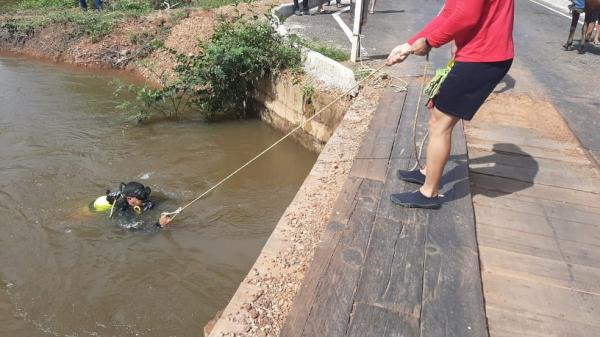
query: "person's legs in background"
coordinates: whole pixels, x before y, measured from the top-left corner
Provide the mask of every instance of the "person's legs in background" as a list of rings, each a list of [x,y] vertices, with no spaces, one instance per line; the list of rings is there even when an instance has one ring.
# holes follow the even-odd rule
[[[299,1],[297,0],[293,0],[293,4],[294,14],[298,16],[298,15],[302,15],[302,13],[299,8]]]
[[[371,0],[369,12],[370,14],[374,14],[374,10],[376,5],[376,1],[378,0]]]
[[[98,11],[102,10],[102,0],[95,0],[95,9]]]
[[[570,0],[572,1],[572,5],[569,5],[569,9],[573,11],[574,10],[580,13],[582,13],[584,12],[585,4],[585,0]]]
[[[303,14],[306,15],[310,15],[309,9],[308,0],[303,0]]]
[[[86,0],[79,0],[79,3],[80,7],[83,11],[87,11],[87,5]]]

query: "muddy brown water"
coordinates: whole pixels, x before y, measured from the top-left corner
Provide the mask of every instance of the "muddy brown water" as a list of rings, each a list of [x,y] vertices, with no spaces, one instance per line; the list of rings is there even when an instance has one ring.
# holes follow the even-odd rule
[[[157,217],[159,210],[174,209],[197,196],[282,135],[257,119],[207,125],[199,121],[167,122],[144,126],[126,125],[115,108],[117,101],[112,95],[111,74],[71,69],[19,58],[0,56],[0,336],[202,336],[202,325],[224,307],[258,255],[264,243],[315,161],[316,155],[289,140],[180,215],[171,230],[128,230],[101,214],[87,211],[87,203],[122,181],[137,180],[150,186],[161,202],[149,217]]]

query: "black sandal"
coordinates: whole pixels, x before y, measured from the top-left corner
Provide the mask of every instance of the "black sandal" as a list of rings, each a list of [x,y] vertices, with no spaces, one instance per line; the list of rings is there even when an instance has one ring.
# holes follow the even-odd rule
[[[426,176],[425,175],[421,173],[420,169],[416,169],[411,171],[403,170],[398,170],[397,173],[397,177],[401,180],[422,185],[425,183]]]
[[[427,197],[422,194],[419,189],[413,192],[409,192],[392,194],[390,198],[393,203],[404,207],[413,208],[435,209],[439,209],[441,206],[440,196],[431,197]]]

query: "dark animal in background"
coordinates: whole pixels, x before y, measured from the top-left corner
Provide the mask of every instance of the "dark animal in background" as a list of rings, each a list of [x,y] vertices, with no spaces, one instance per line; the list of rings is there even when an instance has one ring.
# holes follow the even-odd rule
[[[584,23],[582,29],[582,34],[581,43],[578,49],[579,53],[584,53],[585,44],[591,39],[591,35],[594,27],[594,23],[598,18],[600,14],[600,0],[585,0],[585,16]],[[580,13],[574,10],[572,13],[572,19],[569,36],[567,42],[564,46],[565,50],[570,50],[571,46],[572,48],[574,34],[575,32],[580,15]]]

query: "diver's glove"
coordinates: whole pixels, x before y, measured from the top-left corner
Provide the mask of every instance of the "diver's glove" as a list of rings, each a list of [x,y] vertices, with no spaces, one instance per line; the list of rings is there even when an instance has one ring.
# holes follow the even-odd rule
[[[112,192],[109,190],[107,190],[106,193],[107,194],[106,198],[108,202],[112,205],[115,201],[119,199],[121,195],[121,193],[120,191]]]
[[[154,207],[154,203],[151,201],[149,200],[145,202],[142,209],[144,211],[151,209]]]

